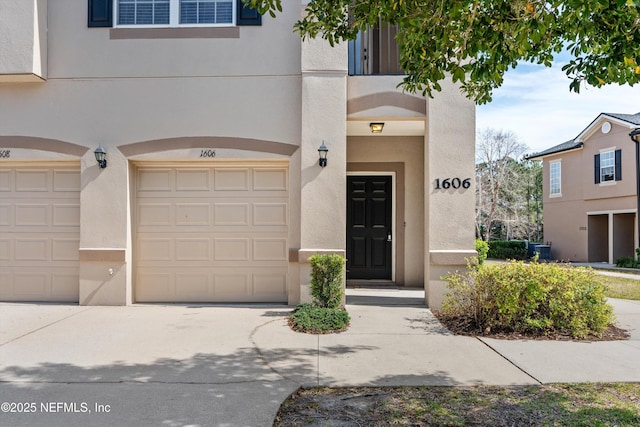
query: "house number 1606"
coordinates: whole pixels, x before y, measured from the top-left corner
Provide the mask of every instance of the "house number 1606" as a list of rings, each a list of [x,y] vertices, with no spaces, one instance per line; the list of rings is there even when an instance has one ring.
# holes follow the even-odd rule
[[[200,157],[203,158],[214,158],[216,155],[216,151],[214,150],[201,150]]]
[[[435,181],[435,190],[454,188],[452,189],[457,189],[461,188],[466,189],[470,188],[471,184],[470,178],[462,179],[456,177],[452,178],[447,178],[443,179],[437,178]]]

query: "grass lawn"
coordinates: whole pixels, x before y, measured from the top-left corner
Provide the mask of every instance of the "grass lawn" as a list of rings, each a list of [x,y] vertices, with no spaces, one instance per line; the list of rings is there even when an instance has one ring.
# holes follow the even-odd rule
[[[601,383],[596,384],[559,384],[539,386],[499,387],[486,386],[468,387],[441,387],[435,386],[415,387],[320,388],[300,390],[283,403],[273,426],[383,426],[394,425],[417,426],[622,426],[640,426],[640,383]]]
[[[607,296],[613,298],[636,300],[640,300],[640,280],[609,276],[600,274],[603,283],[607,288]]]

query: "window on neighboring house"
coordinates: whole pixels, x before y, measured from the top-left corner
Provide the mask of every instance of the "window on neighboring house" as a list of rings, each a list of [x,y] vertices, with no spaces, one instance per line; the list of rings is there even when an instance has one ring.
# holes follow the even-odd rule
[[[117,25],[148,25],[171,26],[194,25],[224,26],[233,25],[235,20],[234,11],[235,0],[116,0],[117,14]]]
[[[622,180],[621,171],[621,149],[616,150],[613,149],[609,150],[604,150],[594,156],[594,166],[595,184],[618,181]]]
[[[550,163],[550,196],[561,196],[561,161],[555,161]]]

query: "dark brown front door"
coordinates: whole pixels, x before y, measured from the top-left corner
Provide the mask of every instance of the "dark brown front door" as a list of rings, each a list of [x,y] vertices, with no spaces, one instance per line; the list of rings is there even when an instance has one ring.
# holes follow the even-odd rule
[[[391,176],[347,176],[347,240],[346,244],[347,264],[347,279],[360,279],[391,280],[392,226],[392,181]]]

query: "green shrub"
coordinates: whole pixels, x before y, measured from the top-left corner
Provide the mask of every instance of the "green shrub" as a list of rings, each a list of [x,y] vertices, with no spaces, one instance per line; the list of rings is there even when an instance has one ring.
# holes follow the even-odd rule
[[[486,260],[488,251],[489,251],[489,247],[488,243],[481,239],[476,239],[475,242],[475,250],[477,251],[478,255],[478,265],[483,265],[485,260]]]
[[[470,269],[466,274],[458,273],[447,276],[449,291],[444,300],[442,311],[444,315],[466,318],[480,331],[512,331],[537,335],[563,334],[578,338],[584,338],[590,335],[601,336],[602,332],[615,321],[612,308],[606,301],[605,288],[598,277],[590,268],[576,268],[560,264],[511,262],[507,264],[485,265],[476,269]]]
[[[311,256],[309,260],[311,265],[311,295],[316,306],[328,308],[337,308],[341,306],[344,295],[343,282],[343,277],[345,258],[336,254]]]
[[[346,310],[338,308],[326,308],[318,307],[312,304],[306,303],[304,304],[299,304],[289,317],[289,323],[292,329],[300,332],[313,333],[317,334],[343,331],[348,327],[350,320],[350,316]]]
[[[632,257],[624,257],[620,258],[615,261],[615,265],[618,267],[627,268],[638,268],[639,265],[638,260]]]
[[[505,259],[523,260],[528,258],[528,251],[526,242],[522,241],[503,241],[495,240],[488,242],[489,248],[487,256],[492,259]]]
[[[616,260],[615,261],[615,265],[618,267],[629,268],[633,268],[637,267],[637,262],[634,258],[629,256],[630,257],[623,257]]]

